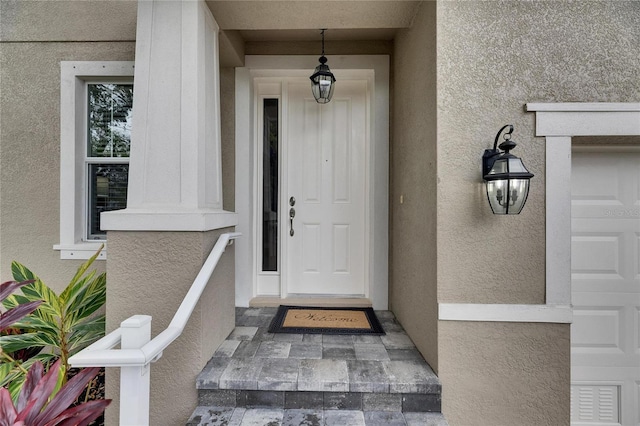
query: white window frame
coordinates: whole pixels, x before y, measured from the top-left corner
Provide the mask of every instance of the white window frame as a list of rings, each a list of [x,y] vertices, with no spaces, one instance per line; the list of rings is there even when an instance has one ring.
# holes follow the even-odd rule
[[[61,70],[60,113],[61,118],[60,125],[61,130],[60,139],[60,243],[52,247],[60,252],[60,259],[89,259],[105,241],[86,241],[87,225],[87,212],[88,198],[86,168],[86,120],[87,100],[86,91],[87,83],[106,82],[133,82],[134,61],[112,61],[106,62],[90,61],[61,61]],[[101,253],[98,259],[107,259],[106,247]]]

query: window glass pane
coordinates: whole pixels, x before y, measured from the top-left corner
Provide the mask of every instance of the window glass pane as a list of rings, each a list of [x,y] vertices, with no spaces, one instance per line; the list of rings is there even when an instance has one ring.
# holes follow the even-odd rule
[[[88,212],[88,238],[91,240],[102,239],[106,239],[106,233],[100,230],[100,213],[106,211],[117,210],[126,208],[127,194],[128,172],[129,164],[89,164],[89,186],[90,188]]]
[[[278,257],[278,154],[278,99],[265,99],[263,107],[263,199],[262,234],[263,246],[262,271],[277,271]]]
[[[87,157],[129,157],[131,134],[133,84],[88,84],[88,140]]]

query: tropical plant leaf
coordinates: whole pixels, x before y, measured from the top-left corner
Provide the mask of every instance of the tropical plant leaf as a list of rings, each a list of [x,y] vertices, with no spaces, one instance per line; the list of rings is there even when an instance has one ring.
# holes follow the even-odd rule
[[[95,400],[93,401],[89,401],[67,410],[55,419],[44,425],[47,426],[87,426],[101,415],[105,408],[110,404],[111,400]]]
[[[42,413],[35,418],[35,425],[44,425],[48,422],[64,412],[70,405],[76,401],[87,385],[98,373],[100,369],[97,367],[83,369],[75,376],[64,385],[47,406]]]
[[[105,318],[104,314],[99,316],[93,317],[86,320],[83,323],[77,324],[72,328],[70,336],[68,340],[69,350],[69,354],[74,354],[78,351],[88,346],[96,341],[104,335],[105,323]]]
[[[67,318],[72,322],[77,322],[91,315],[106,303],[106,274],[101,274],[90,280],[84,281],[83,287],[76,293],[74,298],[66,303]]]
[[[84,287],[86,282],[91,280],[95,274],[95,271],[91,271],[87,276],[83,277],[89,268],[91,266],[102,250],[104,246],[104,243],[96,253],[79,267],[75,275],[60,296],[61,300],[65,301],[67,307],[76,300],[77,295]]]
[[[22,411],[25,408],[30,397],[40,379],[44,376],[44,367],[41,362],[36,363],[30,368],[23,385],[20,393],[18,399],[16,406],[18,412]]]
[[[23,365],[17,362],[7,362],[3,364],[1,369],[0,367],[0,387],[4,387],[8,388],[11,393],[11,389],[8,385],[18,378],[20,376],[25,374],[19,367],[19,366]],[[12,395],[13,398],[13,392]]]
[[[1,379],[0,386],[6,387],[9,391],[13,400],[17,401],[22,387],[26,378],[26,375],[22,369],[18,368],[18,364],[14,364],[13,368],[8,375]],[[51,364],[57,357],[56,355],[48,353],[44,353],[35,356],[20,364],[23,369],[30,370],[32,366],[38,362],[42,363],[46,365]]]
[[[60,298],[64,308],[68,313],[72,306],[77,305],[78,299],[81,301],[86,298],[83,296],[86,292],[87,288],[91,283],[97,271],[91,271],[85,276],[79,280],[74,283],[70,283],[65,289],[61,295]]]
[[[57,342],[44,333],[32,332],[34,333],[29,333],[10,335],[0,336],[0,345],[5,352],[9,353],[31,347],[38,347],[55,346]]]
[[[0,426],[13,426],[16,418],[17,414],[10,395],[7,389],[3,388],[0,388]]]
[[[73,286],[85,273],[97,258],[104,247],[104,244],[102,244],[95,254],[80,266],[77,271],[75,275],[70,282],[70,286]]]
[[[27,408],[18,414],[16,421],[20,420],[24,421],[27,425],[35,425],[35,421],[42,409],[46,404],[52,392],[55,388],[59,372],[60,360],[58,360],[49,370],[47,374],[39,381],[31,393],[27,404]]]
[[[51,351],[46,360],[60,357],[62,365],[57,385],[53,393],[66,382],[66,371],[68,367],[68,357],[78,352],[104,335],[104,316],[96,314],[106,301],[106,274],[88,270],[100,253],[100,249],[92,257],[81,265],[71,281],[59,296],[47,286],[28,268],[16,261],[11,264],[14,280],[32,280],[30,284],[24,285],[21,289],[21,294],[10,294],[2,303],[8,310],[21,304],[43,299],[42,304],[29,315],[15,322],[12,326],[24,333],[8,336],[0,336],[0,344],[7,353],[28,348],[42,348],[44,353]],[[1,384],[9,388],[14,400],[17,400],[20,387],[25,379],[25,362],[20,369],[19,363],[2,369],[5,377],[0,377]]]
[[[8,281],[0,284],[0,301],[4,300],[7,297],[17,289],[25,285],[32,283],[32,281],[24,281],[20,282],[14,281]]]
[[[23,265],[15,261],[11,263],[11,268],[14,279],[20,281],[33,280],[34,282],[21,288],[23,295],[31,300],[44,300],[45,303],[40,307],[39,311],[55,316],[60,316],[61,311],[57,295],[48,287],[31,271]]]
[[[23,319],[12,324],[12,328],[18,329],[24,331],[28,331],[37,330],[40,332],[46,333],[52,336],[58,336],[59,328],[56,323],[51,323],[46,321],[42,318],[38,316],[34,315],[29,316],[24,318]]]
[[[2,382],[4,378],[8,376],[17,365],[17,361],[3,361],[0,365],[0,387],[2,387]]]
[[[0,313],[0,331],[10,327],[16,322],[29,314],[38,308],[38,307],[43,301],[39,300],[18,305],[4,313]]]

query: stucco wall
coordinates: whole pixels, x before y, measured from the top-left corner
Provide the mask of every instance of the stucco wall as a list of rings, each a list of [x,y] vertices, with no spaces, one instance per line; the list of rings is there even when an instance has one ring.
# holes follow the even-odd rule
[[[440,303],[545,303],[545,141],[534,136],[534,116],[523,111],[526,102],[627,102],[640,100],[640,2],[504,2],[439,2],[437,8],[438,54],[438,294]],[[452,425],[569,425],[570,325],[552,324],[439,322],[439,374],[443,384],[443,411]],[[491,146],[498,128],[507,123],[515,124],[514,140],[520,144],[514,151],[534,174],[529,199],[521,215],[512,217],[493,216],[487,202],[480,171],[482,151]]]
[[[569,409],[570,398],[568,385],[570,376],[568,347],[570,343],[569,327],[565,325],[505,323],[443,322],[440,325],[439,344],[441,354],[439,360],[440,377],[443,381],[443,410],[450,426],[538,426],[542,425],[557,426],[569,424]]]
[[[97,42],[93,43],[77,42],[25,42],[15,41],[0,43],[0,215],[0,280],[11,279],[10,262],[16,260],[28,266],[56,291],[61,291],[73,276],[80,262],[69,260],[60,260],[60,252],[52,250],[54,245],[59,243],[60,110],[60,61],[122,60],[134,60],[134,42]],[[104,262],[96,261],[96,268],[104,270]]]
[[[205,232],[128,232],[112,231],[108,232],[109,246],[107,301],[107,332],[117,328],[121,322],[133,314],[152,315],[152,338],[167,327],[219,235],[231,229]],[[234,288],[234,246],[229,246],[221,258],[216,270],[193,313],[181,337],[168,347],[160,360],[151,366],[151,425],[175,425],[184,424],[196,406],[197,398],[195,379],[219,345],[233,329],[235,321]],[[115,399],[108,409],[106,417],[108,424],[118,424],[118,406],[119,374],[110,368],[107,372],[107,397]]]
[[[436,263],[436,145],[436,38],[435,27],[436,2],[426,2],[420,8],[414,20],[412,28],[399,31],[395,40],[393,67],[393,89],[390,197],[390,273],[389,292],[390,308],[395,314],[425,358],[434,369],[438,369],[437,344],[437,286]]]
[[[443,2],[438,4],[438,258],[439,297],[441,302],[504,303],[545,303],[545,266],[544,139],[534,137],[534,115],[523,111],[526,102],[600,102],[637,101],[640,96],[640,3],[636,2]],[[480,158],[484,149],[491,147],[496,133],[503,124],[515,124],[514,140],[520,144],[512,153],[521,157],[531,172],[535,174],[526,206],[520,216],[502,217],[493,215],[487,202],[480,171]]]
[[[135,43],[136,3],[128,1],[94,2],[60,1],[28,1],[3,0],[0,4],[0,280],[11,279],[10,263],[14,260],[23,263],[35,272],[56,291],[62,290],[73,276],[81,261],[60,260],[58,252],[53,250],[53,245],[59,243],[60,109],[60,61],[122,61],[134,59]],[[94,264],[99,271],[105,268],[104,262],[98,261]]]

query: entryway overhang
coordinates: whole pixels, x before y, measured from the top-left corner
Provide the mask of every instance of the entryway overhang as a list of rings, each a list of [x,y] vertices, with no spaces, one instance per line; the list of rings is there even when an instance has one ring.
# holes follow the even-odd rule
[[[371,45],[367,46],[367,54],[387,54],[398,29],[410,27],[421,3],[420,1],[328,1],[320,5],[309,1],[223,1],[206,1],[206,3],[220,28],[220,63],[222,67],[233,67],[244,66],[244,54],[256,54],[257,49],[263,50],[268,44],[269,50],[277,54],[289,54],[292,48],[298,51],[314,51],[318,49],[319,35],[318,29],[327,28],[326,38],[328,45],[332,45],[332,54],[358,53],[359,44],[375,41],[379,51],[371,51]]]
[[[205,2],[213,14],[221,30],[280,30],[286,28],[298,30],[308,30],[320,28],[327,28],[347,30],[358,29],[376,29],[409,27],[421,1],[329,1],[318,3],[307,1],[246,1],[210,0]]]

